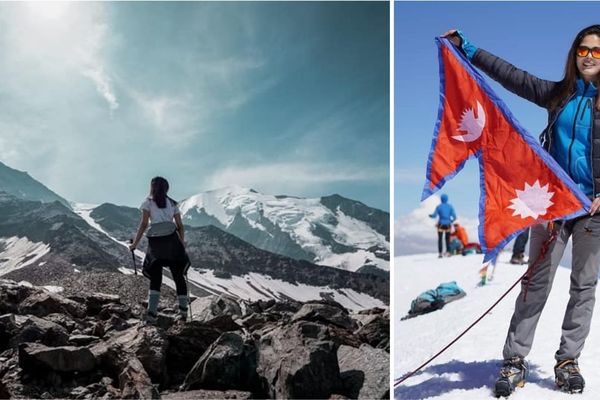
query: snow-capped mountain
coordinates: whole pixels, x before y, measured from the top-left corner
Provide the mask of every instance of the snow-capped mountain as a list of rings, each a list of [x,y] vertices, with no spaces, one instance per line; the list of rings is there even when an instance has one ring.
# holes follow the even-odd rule
[[[279,196],[262,194],[252,189],[237,187],[228,187],[222,189],[204,192],[184,200],[179,204],[185,224],[191,226],[214,225],[264,250],[298,259],[307,260],[320,265],[326,265],[353,271],[363,268],[376,267],[382,270],[389,270],[389,214],[383,211],[371,208],[359,202],[347,199],[337,195],[311,199],[288,196]]]
[[[288,298],[305,301],[311,299],[334,299],[350,309],[355,310],[376,307],[386,307],[389,302],[389,282],[387,278],[355,273],[335,268],[315,265],[303,260],[296,260],[259,249],[213,226],[201,227],[191,227],[186,230],[187,247],[192,263],[189,274],[190,292],[199,296],[224,293],[245,300],[272,299],[282,300]],[[121,216],[119,224],[111,224],[109,219],[101,220],[106,229],[89,216],[99,207],[74,203],[75,212],[58,203],[47,203],[24,201],[3,193],[0,197],[0,277],[18,280],[25,280],[38,285],[59,285],[62,279],[81,272],[120,272],[131,275],[134,271],[131,255],[121,237],[114,237],[110,231],[133,234],[139,221],[139,210],[136,218],[129,218],[130,226],[123,225],[127,218],[120,214],[121,210],[105,206],[99,212],[113,211]],[[166,272],[164,283],[174,288],[174,284]],[[143,253],[139,251],[136,262],[139,270]]]
[[[272,253],[258,248],[212,225],[201,227],[186,227],[187,250],[193,265],[189,273],[190,282],[197,295],[224,293],[244,299],[280,299],[291,298],[299,300],[327,298],[332,298],[350,309],[359,309],[373,307],[385,307],[389,302],[389,278],[355,273],[331,267],[316,265],[304,260],[298,260]],[[139,223],[141,212],[133,208],[104,204],[96,207],[88,205],[78,205],[74,210],[90,223],[116,241],[123,243],[133,235]],[[124,268],[121,272],[132,273],[132,269]],[[143,241],[139,248],[143,250],[147,247]],[[167,279],[169,285],[174,284]]]
[[[394,315],[395,336],[394,340],[394,378],[398,378],[414,370],[447,345],[487,310],[526,270],[527,266],[508,264],[511,252],[504,252],[500,254],[492,280],[483,286],[478,286],[482,255],[472,255],[438,259],[435,253],[396,257],[394,261],[395,284]],[[395,398],[399,400],[443,399],[448,400],[474,400],[494,398],[492,391],[502,363],[502,350],[516,298],[520,289],[519,285],[462,338],[423,369],[394,389]],[[541,399],[548,400],[574,398],[585,400],[597,399],[600,392],[600,379],[597,374],[600,367],[600,315],[597,311],[592,318],[591,332],[579,360],[581,371],[587,383],[583,394],[571,395],[556,390],[554,382],[554,355],[560,342],[563,314],[569,299],[570,269],[559,267],[553,282],[553,287],[538,324],[532,349],[527,358],[529,363],[529,377],[524,387],[518,389],[510,396],[511,400]],[[436,288],[440,283],[454,281],[468,294],[464,298],[447,304],[440,310],[402,321],[401,317],[407,314],[412,300],[422,292]],[[487,273],[491,277],[491,267]]]
[[[70,208],[68,201],[56,194],[41,183],[30,176],[25,172],[11,168],[0,162],[0,191],[7,193],[23,200],[40,201],[46,203],[57,201]]]

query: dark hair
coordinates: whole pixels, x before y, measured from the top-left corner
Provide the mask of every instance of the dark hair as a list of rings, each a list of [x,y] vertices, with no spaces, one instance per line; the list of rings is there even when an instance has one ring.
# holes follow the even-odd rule
[[[166,200],[169,199],[173,204],[177,204],[174,200],[167,196],[167,193],[169,189],[169,184],[167,180],[163,177],[157,176],[152,179],[151,182],[150,196],[155,202],[159,208],[166,208]]]
[[[558,84],[555,90],[555,95],[550,102],[550,108],[554,109],[562,105],[575,90],[576,83],[579,73],[576,64],[576,49],[581,43],[585,36],[592,35],[596,35],[600,38],[600,25],[591,25],[581,30],[575,37],[568,53],[563,78]],[[598,82],[595,82],[597,87]]]

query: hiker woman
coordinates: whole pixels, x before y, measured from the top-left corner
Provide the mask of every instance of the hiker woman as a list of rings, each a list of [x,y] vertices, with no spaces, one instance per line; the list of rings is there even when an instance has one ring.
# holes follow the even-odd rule
[[[169,188],[167,180],[161,177],[156,177],[151,180],[149,197],[141,204],[142,218],[135,239],[129,247],[132,252],[137,247],[150,221],[150,228],[146,235],[148,239],[148,247],[143,265],[143,275],[150,279],[150,286],[146,321],[151,324],[156,323],[162,276],[162,270],[163,266],[169,266],[175,284],[178,297],[180,315],[181,319],[185,321],[188,309],[188,298],[186,281],[184,277],[190,264],[185,250],[184,237],[184,229],[181,219],[181,215],[176,202],[167,195]]]
[[[585,383],[578,366],[578,360],[589,332],[595,299],[595,293],[600,263],[600,215],[596,214],[600,206],[600,106],[598,91],[600,80],[600,25],[592,25],[578,33],[569,49],[563,80],[556,82],[540,79],[471,44],[461,31],[451,30],[442,35],[449,38],[467,57],[474,65],[512,92],[546,109],[549,115],[548,125],[540,137],[542,145],[592,201],[589,215],[569,220],[534,225],[531,229],[530,263],[535,263],[545,245],[549,246],[546,255],[535,264],[529,283],[523,280],[503,350],[504,363],[495,386],[495,396],[508,396],[516,387],[524,384],[527,374],[527,364],[524,360],[531,348],[537,323],[550,291],[555,273],[570,236],[573,240],[573,252],[570,285],[570,298],[564,315],[560,345],[555,355],[555,381],[559,389],[572,393],[582,392]],[[524,292],[528,284],[527,298],[524,302]]]

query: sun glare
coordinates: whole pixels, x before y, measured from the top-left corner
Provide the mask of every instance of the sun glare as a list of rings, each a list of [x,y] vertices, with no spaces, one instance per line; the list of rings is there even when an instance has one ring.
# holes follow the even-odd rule
[[[43,2],[27,2],[27,8],[31,16],[39,20],[48,22],[61,20],[67,13],[69,7],[69,3],[63,2],[41,1]]]

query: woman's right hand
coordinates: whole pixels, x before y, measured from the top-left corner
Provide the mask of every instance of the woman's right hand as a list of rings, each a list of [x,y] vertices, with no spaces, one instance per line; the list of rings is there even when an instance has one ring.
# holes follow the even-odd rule
[[[441,37],[446,38],[452,42],[455,46],[460,47],[461,45],[461,39],[460,37],[457,33],[457,29],[450,29],[441,35]]]

